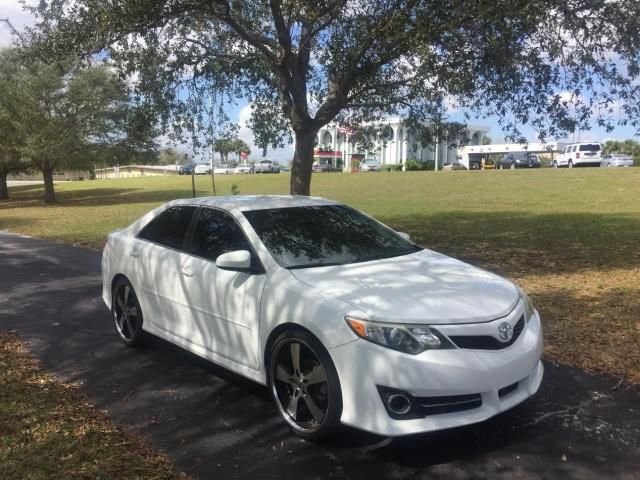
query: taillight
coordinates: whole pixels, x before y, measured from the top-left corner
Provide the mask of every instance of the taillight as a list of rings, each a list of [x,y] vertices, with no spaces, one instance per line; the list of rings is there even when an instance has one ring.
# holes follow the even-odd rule
[[[578,151],[576,154],[576,159],[579,159],[580,158],[580,154]]]

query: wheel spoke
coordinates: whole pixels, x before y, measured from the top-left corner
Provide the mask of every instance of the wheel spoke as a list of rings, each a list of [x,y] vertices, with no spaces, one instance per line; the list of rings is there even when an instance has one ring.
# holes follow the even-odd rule
[[[307,394],[303,399],[313,417],[316,422],[320,423],[324,417],[324,414],[309,394]]]
[[[299,374],[300,370],[300,343],[290,343],[290,350],[292,362],[293,370],[293,375]]]
[[[127,306],[129,304],[130,290],[129,286],[125,286],[124,295],[124,302]]]
[[[276,379],[277,379],[285,383],[293,383],[292,380],[292,375],[288,372],[285,369],[282,365],[278,364],[276,367],[276,371],[275,373]]]
[[[127,314],[130,316],[138,317],[137,307],[135,306],[132,307],[129,307],[127,310]]]
[[[122,332],[124,325],[124,321],[125,317],[124,312],[123,314],[118,317],[117,315],[116,318],[119,327]]]
[[[327,381],[326,373],[324,369],[321,365],[317,365],[319,366],[314,367],[309,374],[305,375],[304,379],[306,384],[312,385],[313,384],[322,383]]]
[[[124,311],[124,304],[123,300],[119,295],[117,298],[117,304],[120,308],[120,309]]]
[[[126,321],[128,333],[128,337],[133,339],[133,335],[135,334],[135,329],[134,329],[130,319],[129,316],[126,316]]]
[[[299,395],[296,391],[291,397],[289,401],[289,403],[287,407],[287,413],[291,416],[293,420],[296,420],[297,414]]]

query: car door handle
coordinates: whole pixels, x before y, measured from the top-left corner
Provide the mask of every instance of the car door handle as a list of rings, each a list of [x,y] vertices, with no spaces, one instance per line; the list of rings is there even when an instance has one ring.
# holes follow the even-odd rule
[[[180,270],[181,274],[186,277],[192,277],[193,275],[193,271],[189,268],[185,267],[182,267]]]
[[[139,255],[139,254],[138,250],[134,249],[133,249],[129,252],[130,254],[130,256],[134,257],[138,257]]]

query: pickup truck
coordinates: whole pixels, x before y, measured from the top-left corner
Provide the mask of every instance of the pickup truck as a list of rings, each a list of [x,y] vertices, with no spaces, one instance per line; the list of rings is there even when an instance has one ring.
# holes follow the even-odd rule
[[[275,162],[270,160],[261,160],[260,162],[255,164],[255,173],[280,173],[280,169],[279,165]]]

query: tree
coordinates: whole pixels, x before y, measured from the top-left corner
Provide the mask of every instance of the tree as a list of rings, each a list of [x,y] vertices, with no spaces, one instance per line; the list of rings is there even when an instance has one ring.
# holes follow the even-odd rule
[[[235,139],[232,143],[233,147],[233,151],[238,155],[238,163],[241,163],[241,154],[244,153],[248,154],[252,153],[247,143],[240,139]]]
[[[106,66],[96,65],[82,67],[72,60],[48,64],[35,60],[25,60],[18,51],[6,51],[0,59],[0,82],[3,86],[3,93],[0,97],[0,107],[12,120],[21,137],[17,150],[21,156],[30,159],[30,167],[42,171],[44,183],[44,199],[47,204],[56,201],[52,174],[56,168],[74,169],[89,169],[97,162],[104,164],[115,162],[126,155],[143,154],[154,144],[152,138],[155,133],[152,121],[131,103],[125,84]]]
[[[282,148],[287,144],[291,143],[291,133],[287,121],[279,112],[277,106],[270,102],[261,102],[260,104],[251,104],[251,115],[248,122],[248,126],[253,132],[255,145],[262,150],[262,157],[266,158],[268,148]]]
[[[628,1],[610,2],[602,0],[564,1],[462,0],[454,3],[429,0],[374,0],[363,2],[344,0],[197,1],[141,0],[81,0],[41,2],[35,9],[39,21],[31,36],[35,49],[53,55],[71,51],[87,55],[103,52],[125,72],[140,75],[139,88],[163,104],[176,129],[197,124],[184,119],[201,115],[206,106],[202,98],[214,90],[249,99],[256,109],[271,112],[274,124],[286,125],[293,133],[295,147],[290,184],[291,194],[309,194],[315,139],[320,128],[333,120],[350,126],[391,114],[402,114],[418,121],[425,129],[444,120],[446,99],[476,112],[495,114],[513,139],[520,139],[519,125],[528,123],[544,137],[588,127],[593,116],[606,128],[615,126],[614,109],[621,106],[626,121],[639,128],[640,68],[640,2]]]
[[[490,136],[485,135],[482,140],[482,145],[490,145],[492,144],[492,140]]]

